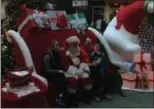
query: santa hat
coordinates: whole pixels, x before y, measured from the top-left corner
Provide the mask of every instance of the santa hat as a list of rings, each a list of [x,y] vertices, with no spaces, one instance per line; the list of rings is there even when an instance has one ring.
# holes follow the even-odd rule
[[[74,43],[76,43],[80,44],[80,41],[78,37],[76,36],[72,36],[68,38],[67,37],[67,41],[68,45]]]

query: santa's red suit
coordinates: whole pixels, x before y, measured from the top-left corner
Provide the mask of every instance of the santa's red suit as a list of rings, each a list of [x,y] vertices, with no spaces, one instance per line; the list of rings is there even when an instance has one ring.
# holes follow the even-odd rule
[[[87,53],[81,48],[79,48],[79,52],[78,52],[74,54],[72,54],[72,53],[69,49],[68,47],[68,50],[66,52],[64,57],[63,58],[63,63],[62,61],[65,71],[66,71],[65,75],[68,79],[68,87],[72,89],[76,89],[78,82],[79,80],[82,84],[83,88],[89,90],[87,89],[92,89],[87,87],[92,86],[92,81],[89,77],[89,74],[88,74],[90,71],[88,64],[89,62],[90,64],[90,60]],[[77,36],[76,38],[78,39]],[[72,37],[74,37],[73,35]],[[70,36],[69,38],[71,38]]]
[[[117,20],[117,22],[116,29],[120,29],[121,25],[123,25],[126,30],[134,34],[138,34],[139,30],[139,26],[144,18],[145,16],[144,7],[143,9],[144,5],[144,1],[140,0],[141,1],[137,1],[125,7],[118,12],[116,16]]]

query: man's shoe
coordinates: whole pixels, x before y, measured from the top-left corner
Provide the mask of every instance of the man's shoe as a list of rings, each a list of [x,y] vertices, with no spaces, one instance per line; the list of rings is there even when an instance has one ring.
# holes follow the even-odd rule
[[[105,98],[111,100],[113,98],[112,95],[106,94],[105,93]]]
[[[60,97],[56,99],[56,103],[61,106],[65,106],[66,104],[61,97]]]
[[[95,96],[94,99],[98,102],[102,101],[100,100],[102,99],[98,96]]]

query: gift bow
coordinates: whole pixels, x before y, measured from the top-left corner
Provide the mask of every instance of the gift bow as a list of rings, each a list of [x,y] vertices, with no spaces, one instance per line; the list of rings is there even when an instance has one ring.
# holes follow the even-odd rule
[[[49,28],[49,23],[48,18],[49,18],[46,13],[45,15],[43,12],[39,12],[38,10],[34,10],[34,12],[32,16],[35,21],[40,28],[45,28],[43,27],[48,26]]]
[[[147,70],[146,64],[147,66],[147,64],[150,65],[150,63],[145,62],[143,58],[144,53],[145,52],[141,51],[140,62],[135,62],[135,64],[139,64],[140,68],[141,68],[141,72],[145,71],[143,70],[146,69]]]
[[[66,28],[68,26],[68,22],[67,19],[65,15],[57,11],[55,12],[56,16],[55,18],[50,18],[49,21],[54,22],[55,22],[58,27],[62,28]]]

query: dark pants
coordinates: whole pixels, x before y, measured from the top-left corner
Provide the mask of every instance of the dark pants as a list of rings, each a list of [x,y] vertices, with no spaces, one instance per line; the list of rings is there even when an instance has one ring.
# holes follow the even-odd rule
[[[103,84],[104,82],[105,93],[109,93],[120,92],[121,94],[122,89],[121,91],[122,84],[123,86],[123,81],[121,76],[119,72],[116,70],[114,70],[111,72],[104,71],[104,74],[103,79],[104,77],[103,82],[104,80]]]
[[[67,81],[63,74],[60,74],[56,73],[58,74],[53,74],[47,77],[46,77],[49,83],[53,83],[51,84],[55,85],[57,93],[63,93],[61,94],[65,93],[67,85]]]
[[[104,92],[105,93],[113,93],[114,87],[115,86],[114,81],[114,77],[113,72],[104,72],[103,80]]]
[[[96,96],[98,94],[99,96],[99,92],[101,88],[102,86],[103,88],[103,75],[101,73],[100,66],[95,66],[97,67],[93,67],[89,68],[91,69],[91,78],[92,78],[94,82],[93,91]]]

